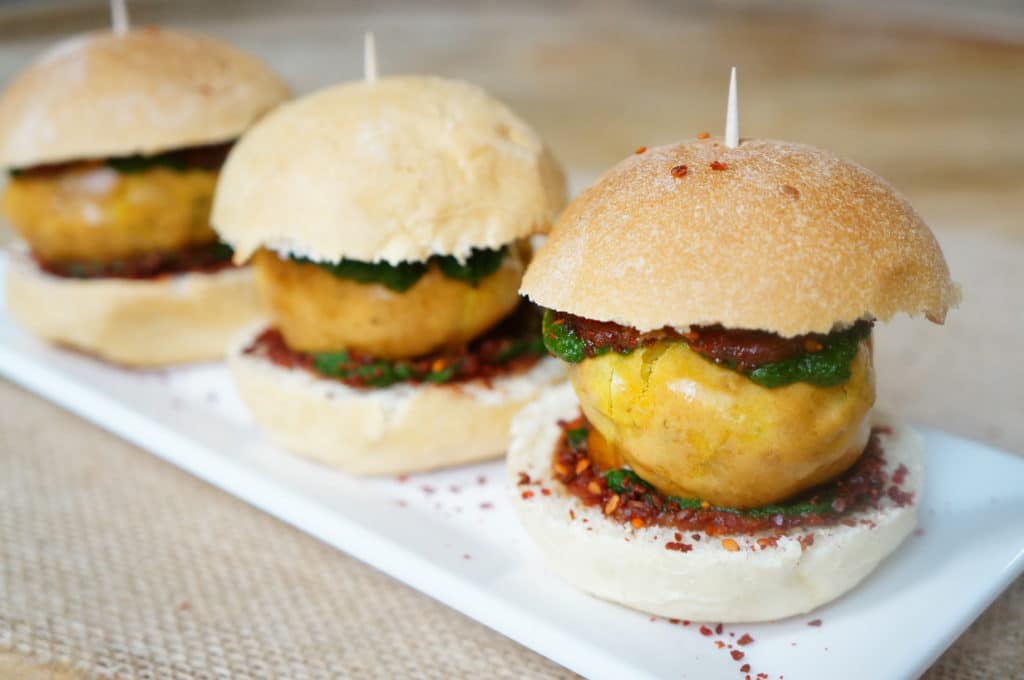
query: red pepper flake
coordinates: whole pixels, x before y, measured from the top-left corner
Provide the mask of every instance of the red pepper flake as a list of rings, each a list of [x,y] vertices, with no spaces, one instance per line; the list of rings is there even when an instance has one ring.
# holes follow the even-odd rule
[[[802,550],[805,550],[812,546],[814,542],[814,533],[809,533],[799,537],[798,540]]]
[[[644,527],[645,523],[643,519],[639,517],[633,517],[630,521],[633,528],[640,529]]]
[[[687,175],[688,171],[688,165],[677,165],[671,168],[671,173],[674,178],[681,178]]]
[[[723,625],[724,624],[720,623],[716,626],[715,630],[716,634],[721,635],[724,629]]]
[[[544,496],[549,496],[552,494],[551,493],[550,489],[546,488],[542,488],[540,493]]]
[[[751,668],[749,663],[745,664],[740,667],[740,672],[746,673],[750,671],[750,667]]]
[[[575,520],[576,516],[574,510],[570,508],[569,510],[569,514],[570,520]]]
[[[898,468],[894,472],[892,476],[892,480],[894,484],[898,485],[902,485],[905,481],[907,475],[909,471],[904,464],[900,464]]]
[[[731,650],[730,654],[734,661],[738,661],[744,658],[745,654],[739,650]]]
[[[522,499],[529,499],[533,497],[534,496],[534,492],[530,490],[525,490],[527,491],[523,491],[521,495]]]
[[[758,673],[756,677],[760,680],[765,680],[768,678],[768,674],[761,672],[763,673]]]
[[[710,636],[714,633],[711,629],[706,626],[702,625],[699,630],[700,634],[704,636]]]
[[[635,154],[642,154],[647,151],[647,147],[645,146],[640,146],[635,150]]]
[[[728,165],[722,162],[716,160],[711,162],[710,165],[711,170],[718,171],[723,171],[727,169]]]
[[[745,646],[754,642],[754,638],[748,634],[744,633],[737,641],[738,645]]]
[[[434,494],[436,490],[432,487],[428,485],[425,485],[421,487],[421,491],[426,495],[430,495]]]
[[[527,473],[523,472],[519,472],[517,485],[521,486],[530,484],[531,479]]]
[[[782,186],[782,191],[788,196],[789,196],[795,200],[800,198],[800,194],[799,190],[794,187],[787,184]]]
[[[679,624],[681,621],[679,619],[671,618],[668,620],[670,624]]]
[[[887,495],[893,501],[900,507],[905,507],[913,502],[914,494],[902,490],[898,487],[894,485],[889,488]]]
[[[397,476],[396,480],[400,483],[404,483],[408,481],[409,476],[406,474],[402,474]]]
[[[722,539],[721,543],[723,547],[726,550],[730,552],[735,552],[739,551],[739,547],[738,543],[734,540],[730,538],[725,538],[727,539]]]
[[[809,621],[806,625],[813,627],[821,627],[823,623],[821,619],[814,619],[816,620]]]
[[[482,502],[479,506],[481,510],[486,510],[491,509],[494,507],[492,502]]]
[[[688,620],[683,620],[682,623],[683,626],[690,626],[691,624],[692,623]]]
[[[486,485],[488,480],[486,476],[482,475],[481,475],[477,477],[477,484],[481,486]]]
[[[691,535],[691,536],[694,541],[699,542],[701,539],[701,535],[697,533],[695,533]]]
[[[706,139],[710,137],[710,134],[707,132],[702,132],[697,135],[698,140],[699,139]]]
[[[665,545],[666,550],[673,551],[677,551],[685,553],[692,550],[692,545],[679,542],[667,542]]]
[[[720,640],[716,640],[718,641],[715,641],[715,644],[718,649],[722,649],[726,647],[726,643]]]
[[[675,532],[674,535],[674,540],[678,542],[682,540],[682,534],[679,532]]]

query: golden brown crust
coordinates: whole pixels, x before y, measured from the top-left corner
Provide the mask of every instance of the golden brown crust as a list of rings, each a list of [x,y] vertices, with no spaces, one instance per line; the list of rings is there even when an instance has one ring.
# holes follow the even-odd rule
[[[769,330],[787,336],[828,330],[864,317],[887,320],[897,313],[923,314],[940,323],[961,297],[933,234],[907,201],[881,178],[826,151],[799,144],[767,140],[745,140],[735,150],[712,138],[654,148],[629,157],[613,167],[568,206],[526,273],[521,291],[542,306],[594,319],[612,321],[646,331],[669,326],[720,323],[728,327]]]
[[[514,310],[522,300],[516,292],[522,276],[523,264],[516,247],[498,270],[474,285],[447,277],[434,265],[408,290],[397,292],[378,284],[363,283],[331,274],[319,266],[287,260],[270,251],[258,250],[252,261],[261,294],[275,323],[292,349],[305,352],[353,350],[386,359],[414,357],[465,344],[491,327]]]
[[[18,77],[0,98],[0,166],[23,167],[76,159],[146,154],[234,139],[265,112],[288,97],[288,87],[262,63],[246,53],[209,38],[154,28],[141,28],[120,37],[104,31],[73,37],[53,47]]]
[[[224,169],[215,199],[212,222],[222,238],[233,246],[240,261],[261,247],[322,261],[347,258],[371,262],[422,261],[435,254],[468,255],[472,248],[495,248],[547,229],[565,199],[565,177],[536,133],[504,105],[469,83],[426,77],[385,78],[375,83],[353,82],[321,90],[281,107],[252,129],[233,150]]]
[[[222,359],[232,338],[242,328],[264,317],[250,268],[228,269],[213,274],[193,273],[151,280],[96,279],[86,280],[62,278],[42,272],[23,250],[8,250],[6,281],[6,302],[8,313],[21,326],[38,337],[92,354],[111,362],[134,367],[143,367]]]

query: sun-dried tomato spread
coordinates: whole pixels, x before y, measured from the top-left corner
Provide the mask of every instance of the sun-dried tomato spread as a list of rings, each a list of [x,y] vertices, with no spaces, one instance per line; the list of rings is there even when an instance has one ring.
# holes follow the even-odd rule
[[[643,333],[634,328],[605,321],[597,321],[553,310],[551,325],[565,327],[583,341],[585,356],[592,357],[606,351],[626,352],[667,339],[683,340],[695,351],[718,363],[727,364],[744,373],[765,364],[778,362],[805,354],[820,351],[828,340],[828,334],[807,334],[787,338],[772,332],[742,329],[727,329],[721,325],[693,326],[685,334],[668,327]],[[854,326],[862,336],[871,329],[871,322],[860,321]]]
[[[107,260],[49,262],[36,257],[36,262],[41,269],[53,275],[68,278],[85,279],[108,278],[131,279],[147,279],[190,272],[212,273],[232,266],[232,249],[224,243],[215,242],[165,252],[143,253],[134,256]]]
[[[347,385],[360,388],[385,387],[399,383],[423,383],[450,384],[476,380],[489,380],[530,370],[546,353],[539,332],[539,312],[531,305],[524,303],[510,317],[464,347],[410,359],[386,360],[353,351],[321,352],[302,352],[291,349],[278,329],[270,327],[262,333],[243,351],[247,354],[261,356],[284,368],[306,370],[322,378],[334,379]]]
[[[662,526],[682,532],[699,532],[709,535],[741,535],[844,524],[850,525],[871,520],[855,518],[857,512],[874,508],[886,497],[901,508],[914,502],[914,494],[903,489],[907,471],[902,465],[894,471],[888,471],[881,437],[889,432],[886,428],[874,427],[867,446],[857,463],[838,478],[785,503],[744,510],[713,506],[698,499],[684,499],[662,495],[629,469],[600,470],[588,455],[589,423],[581,416],[571,422],[560,421],[562,434],[553,453],[552,470],[555,478],[585,505],[600,507],[607,518],[638,528],[651,525]],[[686,552],[690,546],[679,532],[676,541],[666,544],[666,549]],[[772,537],[762,539],[772,544]]]

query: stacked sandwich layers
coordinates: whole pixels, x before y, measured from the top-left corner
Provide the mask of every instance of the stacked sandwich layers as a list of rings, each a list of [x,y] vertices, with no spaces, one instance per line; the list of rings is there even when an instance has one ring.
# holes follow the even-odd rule
[[[210,39],[147,27],[120,35],[102,32],[81,36],[57,45],[19,76],[0,98],[0,162],[11,174],[2,205],[3,211],[25,243],[11,253],[7,284],[8,309],[15,320],[38,336],[129,365],[155,365],[220,357],[230,336],[262,313],[248,270],[231,267],[231,250],[218,240],[208,221],[219,170],[234,140],[259,117],[288,96],[287,87],[260,62],[235,49]]]
[[[872,324],[903,311],[941,321],[959,296],[934,237],[908,203],[880,178],[825,151],[782,141],[746,140],[734,149],[710,138],[638,152],[614,167],[570,204],[525,275],[522,291],[545,309],[544,338],[551,352],[566,361],[578,407],[566,391],[546,408],[526,411],[515,426],[508,471],[558,492],[540,496],[518,488],[517,505],[527,526],[566,577],[594,593],[655,613],[691,619],[746,620],[779,617],[811,609],[852,587],[911,531],[921,467],[915,436],[873,420]],[[787,536],[808,533],[812,527],[828,527],[816,542],[806,539],[795,555],[764,550]],[[745,535],[752,551],[731,538],[714,551],[681,549],[697,537]],[[587,516],[593,506],[601,511],[585,524],[566,519]],[[832,578],[821,572],[841,563],[844,571]],[[676,584],[659,595],[655,590],[668,579]],[[903,464],[898,483],[884,483]],[[865,453],[878,448],[884,465]],[[765,596],[751,596],[762,585]]]
[[[280,108],[246,135],[230,154],[215,201],[213,220],[220,237],[234,248],[238,261],[252,257],[273,321],[241,342],[230,358],[239,389],[258,422],[286,448],[356,473],[408,472],[494,457],[505,451],[510,415],[560,374],[558,363],[544,357],[539,316],[520,302],[517,291],[530,251],[528,237],[546,231],[565,198],[563,174],[535,133],[503,105],[472,85],[436,78],[405,77],[346,84],[319,91]]]

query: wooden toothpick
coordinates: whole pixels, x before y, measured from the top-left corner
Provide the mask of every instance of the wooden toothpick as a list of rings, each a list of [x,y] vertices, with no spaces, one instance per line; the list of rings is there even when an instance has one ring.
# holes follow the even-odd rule
[[[738,107],[737,82],[737,72],[736,67],[732,67],[729,88],[725,132],[725,145],[730,148],[734,148],[738,147],[740,139],[739,132]]]
[[[371,84],[376,83],[378,78],[377,61],[377,56],[375,44],[375,38],[373,32],[366,32],[364,36],[364,78],[366,82]]]
[[[118,36],[123,36],[130,30],[129,17],[127,7],[127,0],[110,0],[111,24],[113,33]]]

